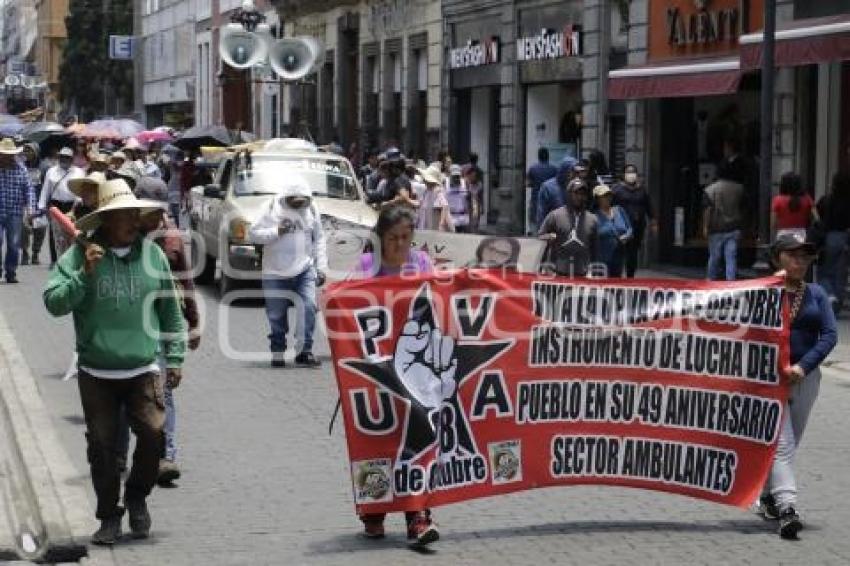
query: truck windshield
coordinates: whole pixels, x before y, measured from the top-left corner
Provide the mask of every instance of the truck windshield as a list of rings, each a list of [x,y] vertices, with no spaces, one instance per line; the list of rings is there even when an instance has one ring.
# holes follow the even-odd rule
[[[248,165],[244,160],[239,160],[234,185],[235,196],[270,195],[279,194],[285,185],[285,179],[294,175],[301,175],[312,189],[314,196],[339,199],[354,200],[358,198],[355,179],[347,162],[338,160],[306,157],[296,157],[290,158],[278,156],[271,157],[255,156]]]

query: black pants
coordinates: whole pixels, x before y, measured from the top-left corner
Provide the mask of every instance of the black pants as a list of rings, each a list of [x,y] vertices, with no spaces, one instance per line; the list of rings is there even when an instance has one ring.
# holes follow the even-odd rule
[[[638,256],[643,242],[645,231],[645,227],[633,226],[633,237],[625,243],[624,249],[626,278],[634,278],[638,263]]]
[[[21,237],[21,245],[22,261],[29,262],[31,258],[35,261],[38,261],[40,253],[47,231],[47,227],[37,228],[33,228],[24,224]]]
[[[115,448],[118,436],[119,411],[123,406],[131,429],[137,437],[131,472],[125,486],[125,498],[142,499],[149,495],[156,481],[164,446],[163,429],[165,418],[163,385],[157,373],[149,373],[128,379],[106,379],[96,378],[79,369],[78,383],[87,430],[87,451],[92,479],[97,501],[96,517],[101,520],[120,515],[119,501],[120,491],[120,472],[117,465]]]
[[[51,266],[57,262],[57,254],[54,235],[54,228],[52,220],[49,224],[49,246]],[[56,207],[62,212],[67,214],[73,207],[73,201],[66,201],[50,200],[48,204],[49,207]]]

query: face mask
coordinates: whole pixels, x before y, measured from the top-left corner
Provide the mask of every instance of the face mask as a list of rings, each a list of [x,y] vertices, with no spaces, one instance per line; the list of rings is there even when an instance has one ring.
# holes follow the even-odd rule
[[[627,173],[623,176],[626,183],[632,184],[636,183],[637,179],[637,174],[635,173]]]

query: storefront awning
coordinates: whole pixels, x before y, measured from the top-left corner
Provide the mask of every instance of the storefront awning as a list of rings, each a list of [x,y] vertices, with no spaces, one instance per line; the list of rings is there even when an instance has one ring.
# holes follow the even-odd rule
[[[850,13],[839,16],[798,20],[785,24],[777,29],[775,36],[775,66],[784,67],[850,60]],[[747,71],[761,68],[763,32],[744,35],[740,37],[741,53],[741,68]]]
[[[727,94],[737,92],[741,77],[739,58],[649,66],[629,67],[609,72],[609,91],[608,95],[610,99],[631,99],[685,97]]]

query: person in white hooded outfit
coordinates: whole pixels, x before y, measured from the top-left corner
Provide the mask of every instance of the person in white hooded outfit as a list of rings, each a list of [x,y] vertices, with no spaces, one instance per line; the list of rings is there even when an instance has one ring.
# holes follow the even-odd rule
[[[288,328],[288,311],[290,306],[296,306],[297,321],[295,365],[301,367],[319,367],[320,363],[314,356],[312,351],[316,314],[316,288],[324,283],[327,266],[327,250],[320,215],[312,203],[312,191],[304,178],[296,175],[285,180],[282,192],[271,203],[267,212],[251,227],[250,236],[254,243],[263,245],[263,288],[265,296],[266,311],[271,331],[269,336],[273,367],[285,367],[284,355]]]

